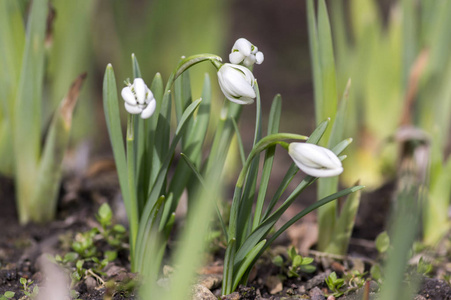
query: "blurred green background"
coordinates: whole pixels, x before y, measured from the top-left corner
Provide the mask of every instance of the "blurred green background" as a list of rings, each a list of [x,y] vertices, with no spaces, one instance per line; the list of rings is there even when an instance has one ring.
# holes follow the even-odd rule
[[[285,112],[281,130],[306,133],[314,128],[311,77],[305,16],[305,6],[303,1],[285,1],[279,6],[270,1],[223,1],[198,0],[190,1],[164,0],[157,1],[87,0],[68,1],[64,0],[52,0],[53,20],[49,27],[46,85],[44,99],[44,124],[66,92],[73,79],[84,70],[88,72],[87,83],[83,89],[75,116],[72,139],[76,144],[85,138],[94,141],[94,152],[109,149],[101,103],[101,79],[105,66],[110,62],[114,66],[120,83],[131,75],[130,55],[134,52],[140,61],[144,79],[148,81],[159,71],[166,80],[181,55],[186,56],[202,52],[220,54],[227,63],[230,49],[237,38],[245,37],[260,48],[265,54],[265,63],[255,68],[255,75],[258,80],[262,95],[264,113],[269,111],[270,102],[276,93],[282,93]],[[194,97],[199,97],[203,72],[215,73],[213,66],[202,64],[191,71]],[[245,108],[243,121],[253,125],[254,110],[250,107]],[[222,103],[222,96],[219,92],[218,85],[214,84],[216,99],[215,104],[219,107]],[[29,0],[21,0],[24,15],[27,14]]]

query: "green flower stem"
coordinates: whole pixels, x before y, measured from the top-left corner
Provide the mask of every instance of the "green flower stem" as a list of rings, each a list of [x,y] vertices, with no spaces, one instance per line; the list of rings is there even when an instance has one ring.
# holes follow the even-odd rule
[[[175,69],[172,73],[169,78],[165,89],[165,93],[170,90],[174,82],[180,75],[191,67],[201,62],[206,61],[211,61],[214,65],[214,62],[221,62],[222,58],[216,55],[212,54],[208,54],[204,53],[205,54],[200,54],[187,57],[188,58],[183,58]]]
[[[126,153],[127,157],[127,171],[129,191],[129,195],[131,214],[130,221],[130,249],[131,261],[134,262],[134,252],[138,230],[138,222],[139,218],[138,213],[136,189],[136,183],[135,178],[136,174],[135,165],[136,161],[134,140],[135,116],[128,114],[127,119]]]

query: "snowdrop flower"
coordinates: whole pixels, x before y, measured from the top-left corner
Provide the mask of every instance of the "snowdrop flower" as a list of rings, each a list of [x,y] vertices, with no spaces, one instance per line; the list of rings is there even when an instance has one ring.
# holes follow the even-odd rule
[[[121,90],[121,95],[125,102],[125,109],[131,114],[141,114],[141,118],[146,119],[150,117],[154,113],[156,106],[156,101],[153,94],[144,82],[142,78],[135,78],[133,84],[129,84]]]
[[[247,68],[240,65],[227,63],[222,65],[219,69],[217,74],[220,87],[222,91],[226,98],[233,102],[240,104],[249,104],[253,103],[256,96],[253,86],[254,86],[255,79],[251,71]]]
[[[305,173],[314,177],[331,177],[339,175],[343,172],[342,164],[338,157],[329,149],[308,143],[291,143],[287,151],[297,166]]]
[[[250,43],[247,39],[243,38],[239,38],[235,43],[232,49],[232,51],[229,55],[229,59],[232,64],[238,64],[243,63],[245,66],[250,67],[255,63],[260,64],[264,61],[264,56],[262,52],[257,50],[259,49]]]

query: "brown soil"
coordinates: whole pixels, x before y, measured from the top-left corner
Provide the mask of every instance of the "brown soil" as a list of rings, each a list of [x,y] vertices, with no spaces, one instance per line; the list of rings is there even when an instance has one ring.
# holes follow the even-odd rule
[[[32,224],[21,227],[17,222],[12,181],[5,178],[0,179],[1,208],[0,215],[0,295],[7,291],[14,291],[16,300],[24,295],[19,281],[21,277],[35,281],[31,286],[42,284],[44,276],[39,268],[38,261],[42,253],[58,254],[63,255],[70,250],[64,241],[71,240],[77,232],[82,232],[96,226],[95,213],[102,202],[108,200],[113,207],[115,195],[118,191],[113,177],[109,175],[100,177],[113,179],[109,184],[88,185],[82,180],[67,180],[61,193],[61,200],[58,209],[57,220],[45,225]],[[370,206],[374,212],[375,200],[388,195],[390,186],[366,196],[368,201],[362,200],[361,217],[365,218],[358,220],[349,252],[350,256],[337,259],[329,259],[321,253],[310,251],[309,256],[315,258],[316,272],[309,274],[300,272],[300,278],[291,278],[284,280],[282,289],[277,289],[277,277],[284,273],[270,261],[275,254],[281,254],[286,258],[286,249],[291,242],[289,238],[281,239],[282,245],[273,247],[259,262],[256,269],[252,272],[249,286],[240,288],[236,292],[221,299],[325,299],[329,292],[323,279],[333,270],[340,276],[345,271],[352,269],[357,262],[368,273],[372,260],[378,256],[371,241],[384,227],[384,219],[377,214],[368,213]],[[117,259],[105,268],[105,275],[101,277],[105,282],[109,281],[115,283],[108,288],[88,276],[73,287],[79,294],[78,299],[104,299],[106,294],[113,297],[109,299],[135,299],[133,291],[119,291],[118,287],[135,277],[130,271],[126,252],[122,251]],[[416,299],[451,299],[451,286],[444,281],[434,278],[425,278],[420,292]],[[361,288],[339,299],[356,299],[365,292],[365,288]],[[372,300],[379,288],[376,282],[370,281],[367,287]],[[387,203],[379,202],[379,212],[388,211]],[[219,297],[221,292],[219,287],[212,291]],[[211,264],[222,266],[222,262],[218,259]],[[221,266],[213,271],[221,274]],[[77,190],[72,188],[75,184]],[[372,224],[370,229],[368,224]]]

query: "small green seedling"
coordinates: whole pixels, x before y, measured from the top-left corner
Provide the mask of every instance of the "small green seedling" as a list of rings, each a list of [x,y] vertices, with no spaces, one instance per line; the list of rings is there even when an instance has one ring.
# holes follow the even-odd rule
[[[96,255],[97,249],[95,245],[94,244],[94,238],[98,233],[98,228],[94,228],[84,233],[77,233],[75,237],[75,241],[72,244],[72,249],[77,252],[80,256],[84,258],[88,258],[92,257]]]
[[[25,299],[33,299],[38,295],[39,291],[39,288],[36,284],[32,289],[31,286],[33,283],[33,281],[29,280],[28,280],[25,278],[21,277],[20,279],[20,283],[21,283],[23,287],[22,288],[24,293],[27,298]]]
[[[288,257],[291,262],[291,265],[286,265],[282,256],[278,255],[273,258],[273,263],[281,268],[283,273],[285,273],[289,278],[296,277],[300,277],[299,273],[301,272],[310,273],[314,272],[317,268],[311,264],[314,262],[313,258],[307,257],[303,257],[297,253],[294,247],[290,247],[287,251]]]
[[[345,293],[347,294],[351,291],[356,290],[361,288],[365,285],[366,279],[363,277],[367,274],[365,273],[361,273],[361,272],[357,270],[353,270],[351,271],[345,275],[345,281],[348,287],[348,288]]]
[[[126,229],[122,225],[118,224],[113,225],[113,215],[112,211],[110,207],[107,203],[103,203],[100,207],[96,216],[97,219],[101,226],[99,229],[100,234],[101,234],[108,244],[116,248],[122,245],[125,238],[126,233]]]
[[[75,271],[71,274],[71,278],[72,282],[71,286],[75,285],[75,283],[79,282],[85,275],[87,270],[83,268],[84,262],[84,260],[78,260],[75,265]]]
[[[15,294],[15,293],[11,291],[7,291],[2,295],[0,295],[0,300],[9,300],[13,299],[13,298]]]
[[[424,275],[426,275],[430,273],[433,269],[433,268],[432,264],[424,260],[423,257],[421,257],[418,263],[417,268],[417,273]]]
[[[310,265],[314,262],[313,258],[307,257],[303,257],[297,253],[294,247],[291,247],[288,251],[289,258],[291,259],[292,264],[288,269],[288,276],[291,277],[299,277],[299,273],[300,271],[308,273],[312,273],[316,270],[316,266]]]
[[[55,262],[60,263],[58,264],[66,265],[74,262],[78,259],[79,255],[78,253],[72,252],[67,252],[64,257],[61,257],[61,256],[57,254],[54,258]]]
[[[111,225],[113,216],[112,211],[110,207],[107,203],[103,203],[100,207],[96,216],[96,218],[102,227],[102,228],[106,228]]]
[[[326,283],[329,289],[334,293],[330,294],[333,295],[335,297],[339,297],[343,295],[344,293],[345,292],[340,289],[344,286],[345,282],[345,280],[341,278],[338,278],[336,273],[334,272],[332,272],[325,280]]]

